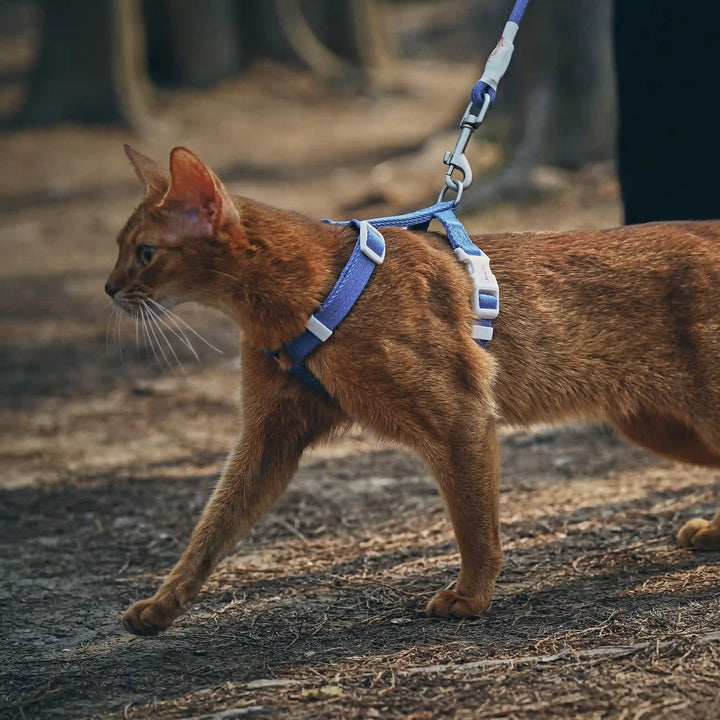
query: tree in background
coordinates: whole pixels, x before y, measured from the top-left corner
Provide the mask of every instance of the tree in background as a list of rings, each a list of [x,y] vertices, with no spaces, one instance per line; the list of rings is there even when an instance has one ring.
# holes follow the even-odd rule
[[[65,3],[42,0],[37,4],[41,11],[42,39],[40,54],[31,76],[27,99],[15,121],[19,124],[43,124],[71,120],[86,122],[124,121],[138,128],[144,128],[151,122],[150,103],[150,86],[145,69],[145,46],[141,10],[137,0],[71,0]]]
[[[69,120],[83,122],[123,122],[139,132],[153,131],[156,121],[152,109],[153,87],[201,87],[235,74],[260,57],[306,65],[324,79],[379,87],[394,83],[395,37],[390,38],[384,13],[385,0],[62,0],[35,0],[44,20],[40,56],[31,77],[27,101],[15,121],[21,124],[44,124]],[[518,37],[516,54],[482,133],[504,147],[503,170],[479,182],[466,194],[465,207],[472,210],[499,199],[514,200],[538,193],[534,168],[545,164],[571,169],[614,155],[614,80],[611,53],[611,0],[555,0],[551,3],[532,1]],[[410,41],[428,57],[449,54],[456,59],[468,60],[468,47],[483,63],[506,19],[513,0],[470,0],[454,5],[457,14],[442,12],[442,27],[431,26]],[[403,38],[402,26],[393,33]]]
[[[71,120],[83,122],[123,122],[140,131],[153,124],[151,81],[172,86],[202,86],[232,75],[258,57],[305,63],[330,80],[354,74],[377,83],[393,52],[384,28],[381,0],[274,0],[144,0],[37,0],[43,23],[40,55],[32,73],[27,98],[15,121],[19,124],[44,124]]]

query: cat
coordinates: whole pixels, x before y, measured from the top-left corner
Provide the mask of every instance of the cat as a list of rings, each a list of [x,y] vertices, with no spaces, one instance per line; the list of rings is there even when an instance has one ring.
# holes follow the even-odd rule
[[[284,492],[305,449],[356,421],[378,436],[406,444],[423,458],[437,479],[459,546],[461,567],[455,590],[439,590],[426,605],[428,616],[464,618],[482,613],[489,605],[501,564],[498,506],[498,454],[496,428],[499,421],[517,425],[584,419],[609,422],[629,439],[668,458],[720,468],[720,222],[667,222],[592,231],[476,235],[475,242],[490,256],[503,298],[490,349],[482,350],[472,339],[471,280],[440,234],[385,228],[387,253],[351,312],[324,345],[309,356],[306,364],[329,392],[320,393],[286,372],[292,363],[283,352],[276,360],[264,353],[296,337],[334,284],[357,239],[357,229],[323,223],[243,198],[231,197],[216,174],[186,148],[172,149],[169,174],[135,149],[125,149],[145,187],[145,196],[118,236],[119,257],[105,287],[117,306],[133,314],[143,302],[157,302],[168,308],[184,301],[197,301],[226,313],[241,329],[243,430],[183,555],[153,597],[134,603],[122,617],[127,631],[149,636],[165,629],[189,607],[215,565]],[[720,511],[712,520],[692,519],[679,530],[679,545],[697,549],[720,549]]]

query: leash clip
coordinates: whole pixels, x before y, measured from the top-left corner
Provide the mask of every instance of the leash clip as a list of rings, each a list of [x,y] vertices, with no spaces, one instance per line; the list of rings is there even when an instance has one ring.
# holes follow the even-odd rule
[[[467,107],[460,124],[460,134],[453,151],[445,153],[443,161],[448,167],[445,177],[445,186],[440,193],[439,201],[443,201],[446,191],[451,190],[457,193],[455,204],[459,203],[462,192],[472,184],[473,178],[471,166],[465,154],[466,149],[472,134],[482,123],[491,103],[491,95],[485,92],[483,104],[475,115],[472,111],[477,107],[471,102]],[[456,170],[463,174],[461,178],[454,178],[453,174]]]

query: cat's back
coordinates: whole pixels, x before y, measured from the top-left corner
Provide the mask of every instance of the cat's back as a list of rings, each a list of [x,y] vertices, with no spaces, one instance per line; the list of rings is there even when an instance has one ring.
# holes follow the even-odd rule
[[[674,388],[690,383],[690,367],[720,353],[720,221],[656,223],[602,230],[492,235],[473,238],[489,256],[500,287],[500,310],[490,351],[499,361],[497,389],[502,414],[513,420],[549,414],[565,418],[568,405],[581,409],[584,396],[616,396],[625,392],[672,394]]]
[[[506,301],[513,304],[513,298],[523,301],[554,297],[561,303],[565,295],[575,308],[589,304],[597,308],[600,302],[644,305],[651,300],[670,299],[673,294],[685,297],[701,292],[701,300],[717,296],[714,290],[720,282],[720,221],[659,222],[600,230],[584,230],[475,236],[474,240],[488,255]]]
[[[591,264],[610,267],[631,265],[639,267],[649,261],[655,270],[666,265],[670,270],[676,267],[679,258],[686,256],[689,261],[720,262],[720,220],[697,221],[657,222],[606,229],[504,233],[473,236],[473,240],[491,257],[495,271],[512,273],[513,269],[558,267],[568,274],[578,265],[585,271]]]

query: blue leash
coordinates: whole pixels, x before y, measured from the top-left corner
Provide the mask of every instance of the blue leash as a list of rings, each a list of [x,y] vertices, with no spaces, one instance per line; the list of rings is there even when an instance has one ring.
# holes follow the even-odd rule
[[[465,155],[465,150],[472,134],[482,123],[490,106],[494,102],[498,85],[508,68],[514,49],[513,42],[519,28],[520,22],[526,10],[529,0],[516,0],[509,19],[505,26],[500,40],[488,58],[482,75],[471,90],[471,100],[466,109],[460,124],[461,131],[454,150],[445,154],[444,163],[449,166],[445,178],[445,185],[438,200],[443,199],[448,189],[456,193],[456,205],[459,203],[463,190],[468,188],[472,182],[472,173],[470,165]],[[452,175],[456,170],[462,173],[461,180],[454,179]]]
[[[473,243],[464,227],[454,214],[463,192],[472,182],[472,170],[464,152],[472,134],[482,123],[489,107],[494,101],[498,85],[507,70],[514,49],[513,42],[529,0],[516,0],[500,41],[489,57],[482,75],[472,88],[471,100],[460,123],[460,135],[452,153],[446,152],[443,162],[448,166],[443,187],[436,203],[429,207],[410,213],[367,220],[330,221],[323,222],[345,226],[354,225],[358,230],[358,238],[351,255],[334,286],[321,306],[310,316],[302,333],[281,347],[294,362],[288,372],[320,393],[329,397],[327,390],[305,365],[306,357],[330,338],[335,329],[351,310],[377,267],[384,261],[386,249],[385,239],[378,229],[384,227],[403,227],[413,230],[427,230],[430,222],[436,219],[443,225],[450,245],[459,261],[465,264],[473,283],[472,303],[475,317],[472,330],[472,338],[485,350],[494,333],[491,322],[499,314],[499,288],[495,277],[490,269],[489,258]],[[279,359],[280,349],[264,351],[270,357]],[[444,200],[447,191],[455,192],[454,200]],[[456,170],[462,173],[460,180],[452,176]]]
[[[507,70],[514,47],[512,44],[528,4],[530,0],[517,0],[514,6],[509,19],[505,27],[500,41],[491,55],[488,61],[491,67],[486,66],[483,75],[476,83],[471,92],[471,97],[474,104],[481,107],[486,93],[490,94],[490,102],[494,101],[499,81]],[[496,68],[503,68],[498,78]]]

